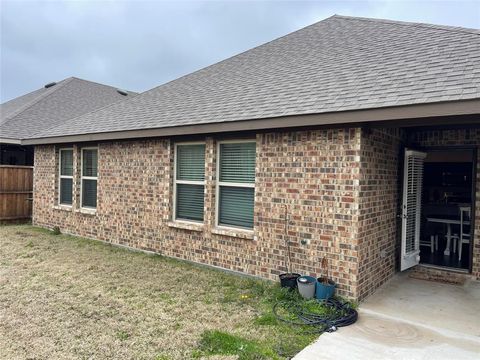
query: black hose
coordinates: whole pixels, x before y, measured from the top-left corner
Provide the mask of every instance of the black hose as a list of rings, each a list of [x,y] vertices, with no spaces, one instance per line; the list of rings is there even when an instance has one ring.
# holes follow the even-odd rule
[[[358,312],[348,303],[332,298],[323,302],[323,304],[328,308],[328,312],[322,315],[310,312],[308,312],[298,304],[290,302],[277,302],[273,307],[273,312],[277,318],[279,320],[292,325],[305,326],[310,326],[315,327],[315,332],[323,333],[324,332],[332,332],[337,330],[337,328],[350,325],[356,322],[358,318]],[[295,319],[288,319],[278,314],[279,307],[282,307],[295,317]]]

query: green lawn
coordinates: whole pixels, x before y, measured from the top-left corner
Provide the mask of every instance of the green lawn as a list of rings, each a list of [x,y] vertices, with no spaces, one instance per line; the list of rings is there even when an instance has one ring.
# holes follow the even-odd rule
[[[228,359],[288,359],[316,338],[316,334],[278,322],[272,312],[272,305],[278,300],[289,296],[274,283],[229,274],[221,271],[163,257],[130,251],[95,241],[66,235],[55,235],[49,231],[26,225],[0,226],[0,359],[50,359],[55,358],[74,359],[184,359],[195,358]]]

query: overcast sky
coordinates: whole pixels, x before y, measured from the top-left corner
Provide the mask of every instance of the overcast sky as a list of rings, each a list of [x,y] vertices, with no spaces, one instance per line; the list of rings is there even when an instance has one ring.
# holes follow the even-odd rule
[[[74,76],[134,91],[144,91],[168,81],[335,14],[381,18],[480,28],[480,1],[293,1],[123,1],[22,1],[0,0],[1,26],[0,101],[4,102],[38,88],[47,83]]]

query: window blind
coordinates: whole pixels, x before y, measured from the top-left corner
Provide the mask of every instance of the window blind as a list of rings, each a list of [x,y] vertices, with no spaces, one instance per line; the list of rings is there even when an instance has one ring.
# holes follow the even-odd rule
[[[60,175],[71,176],[73,175],[73,150],[60,150],[61,165],[60,170]]]
[[[176,165],[175,184],[176,188],[175,197],[175,219],[179,219],[195,221],[203,221],[204,217],[204,189],[205,167],[205,144],[180,144],[176,146]]]
[[[61,178],[60,181],[60,198],[59,200],[60,204],[64,204],[71,205],[72,203],[72,188],[73,180],[70,178]]]
[[[60,168],[59,191],[59,203],[66,205],[72,205],[72,201],[73,195],[72,196],[73,186],[73,150],[69,149],[60,149],[59,153],[60,163]]]
[[[254,193],[255,171],[256,146],[255,142],[233,142],[231,143],[220,143],[219,148],[219,164],[218,217],[218,224],[221,225],[252,229],[254,220]]]
[[[176,218],[197,221],[203,221],[204,207],[204,185],[177,184],[176,213]]]
[[[87,207],[96,208],[97,204],[97,180],[91,180],[83,179],[82,182],[82,205],[83,207]]]
[[[254,183],[255,179],[255,143],[250,142],[248,143],[228,143],[220,144],[220,181],[224,182],[245,183]]]
[[[235,226],[247,228],[253,228],[254,190],[253,188],[234,187],[221,186],[219,190],[220,204],[219,223],[223,225]]]
[[[177,180],[185,180],[202,181],[204,180],[205,162],[205,145],[200,144],[196,145],[177,145]]]
[[[82,149],[82,179],[81,183],[82,191],[82,207],[95,208],[97,207],[97,185],[98,163],[98,149]]]
[[[97,175],[97,150],[95,149],[84,149],[83,152],[83,174],[81,174],[85,177],[96,177]]]

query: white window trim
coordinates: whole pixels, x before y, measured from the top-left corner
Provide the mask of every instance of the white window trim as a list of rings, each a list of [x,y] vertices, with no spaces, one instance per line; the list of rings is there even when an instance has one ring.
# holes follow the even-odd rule
[[[178,146],[187,145],[205,145],[205,151],[204,155],[206,160],[206,141],[193,141],[191,142],[179,142],[174,144],[174,158],[173,197],[173,211],[172,218],[174,222],[176,222],[199,225],[200,224],[204,224],[205,218],[205,201],[204,204],[204,220],[200,221],[178,218],[176,217],[177,189],[177,184],[200,185],[204,186],[204,199],[205,197],[205,193],[206,183],[205,178],[207,162],[205,160],[204,177],[204,181],[177,180],[177,150]]]
[[[82,209],[90,212],[96,210],[98,206],[98,170],[99,170],[98,166],[98,162],[100,155],[98,146],[94,147],[82,147],[80,150],[81,157],[80,162],[80,169],[81,173],[80,180],[80,209]],[[86,180],[95,180],[97,183],[97,207],[95,207],[83,206],[83,182],[84,178]],[[97,175],[96,177],[88,176],[83,176],[83,156],[84,150],[97,150]]]
[[[219,223],[219,197],[220,187],[223,186],[232,187],[255,188],[255,183],[238,183],[224,182],[220,181],[220,148],[221,144],[232,143],[255,143],[256,148],[256,139],[237,139],[235,140],[223,140],[217,142],[216,151],[216,176],[215,203],[215,227],[221,230],[230,230],[241,231],[247,233],[253,233],[255,228],[248,228],[237,226],[227,225],[223,225]]]
[[[62,175],[61,173],[62,157],[62,151],[72,151],[72,155],[73,153],[73,148],[59,148],[58,165],[59,163],[58,175],[59,173],[58,186],[58,205],[62,207],[66,207],[71,208],[73,205],[73,184],[74,172],[73,163],[72,166],[72,175]],[[71,179],[72,181],[72,204],[61,203],[61,179]]]

